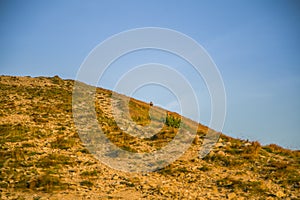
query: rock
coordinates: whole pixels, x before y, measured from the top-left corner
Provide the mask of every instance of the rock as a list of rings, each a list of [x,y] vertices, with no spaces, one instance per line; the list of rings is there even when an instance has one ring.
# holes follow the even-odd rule
[[[236,194],[232,192],[233,193],[229,193],[227,196],[228,199],[234,199],[236,196]]]
[[[231,142],[227,142],[226,144],[227,146],[231,146],[232,145]]]
[[[16,169],[14,170],[19,173],[23,170],[20,169]]]
[[[199,144],[199,137],[200,136],[196,135],[193,141],[193,144],[197,144],[195,145]]]
[[[274,197],[270,197],[272,196],[268,197],[267,196],[266,200],[274,200]]]
[[[82,156],[82,152],[79,151],[77,152],[76,153],[77,156]]]
[[[243,145],[245,146],[251,146],[252,144],[248,142]]]
[[[217,148],[218,148],[225,146],[221,143],[216,143],[215,146]]]
[[[128,126],[127,130],[125,131],[130,134],[131,133],[134,131],[131,127],[132,126]]]
[[[119,176],[116,174],[115,174],[112,176],[112,180],[118,180]]]
[[[222,151],[218,151],[217,154],[221,156],[225,156],[225,153]]]
[[[276,196],[280,198],[285,197],[284,191],[283,193],[280,189],[279,191],[276,192]]]
[[[209,156],[214,156],[216,154],[212,151],[210,151],[209,154]]]

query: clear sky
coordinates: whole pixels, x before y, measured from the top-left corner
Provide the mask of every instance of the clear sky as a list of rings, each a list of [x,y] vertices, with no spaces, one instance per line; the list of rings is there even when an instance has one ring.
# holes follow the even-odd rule
[[[158,27],[174,29],[191,37],[204,47],[210,55],[219,69],[224,81],[227,97],[227,116],[223,132],[228,135],[245,139],[258,140],[264,144],[276,143],[286,147],[300,149],[300,10],[300,2],[287,0],[263,1],[172,1],[168,0],[138,1],[125,0],[89,1],[68,0],[60,1],[20,1],[6,1],[0,0],[0,74],[9,75],[51,76],[58,75],[63,78],[69,78],[74,79],[79,68],[84,59],[93,48],[101,42],[112,35],[129,29],[145,27]],[[172,108],[171,94],[161,91],[159,97],[153,97],[157,103],[168,108]],[[117,65],[115,71],[99,84],[104,87],[112,89],[112,80],[116,79],[113,74],[121,73]],[[209,100],[204,100],[200,106],[203,111],[203,118],[202,123],[207,124],[209,117]],[[166,60],[167,55],[159,54],[155,52],[145,52],[150,58]],[[149,100],[141,91],[137,91],[135,96],[144,100]],[[184,65],[181,61],[175,62],[177,58],[172,58],[169,64]],[[134,57],[139,58],[138,54],[132,57],[131,62],[125,60],[119,64],[134,63]],[[189,79],[193,81],[193,72],[184,71]],[[200,95],[207,96],[207,92],[203,91]],[[145,87],[144,90],[151,90],[151,87]]]

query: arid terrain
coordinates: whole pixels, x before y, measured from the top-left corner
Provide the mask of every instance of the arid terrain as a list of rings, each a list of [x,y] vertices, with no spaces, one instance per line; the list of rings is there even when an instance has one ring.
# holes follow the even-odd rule
[[[45,77],[24,77],[0,76],[0,106],[0,199],[73,199],[218,199],[300,199],[300,152],[285,149],[275,144],[263,146],[258,141],[247,141],[233,138],[222,134],[211,152],[202,159],[198,158],[198,153],[208,128],[199,124],[196,137],[189,149],[177,160],[164,168],[152,172],[138,173],[125,172],[113,169],[96,159],[83,144],[79,137],[73,120],[72,109],[72,102],[73,80],[63,80],[57,76],[49,78]],[[111,101],[112,92],[108,90],[97,88],[95,98],[95,107],[98,121],[107,137],[117,146],[127,151],[134,152],[151,152],[163,147],[175,137],[181,117],[177,114],[170,112],[164,126],[160,132],[149,138],[142,139],[129,135],[118,127],[112,114]],[[131,118],[138,124],[143,126],[149,123],[149,104],[131,98],[129,105]]]

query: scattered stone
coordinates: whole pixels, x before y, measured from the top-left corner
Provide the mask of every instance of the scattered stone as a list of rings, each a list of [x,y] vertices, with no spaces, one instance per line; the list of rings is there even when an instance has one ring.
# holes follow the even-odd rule
[[[287,179],[292,171],[296,171],[300,168],[297,162],[298,155],[291,151],[291,157],[287,155],[290,151],[281,154],[279,148],[276,153],[262,148],[257,157],[244,157],[251,153],[242,151],[247,145],[250,151],[251,142],[231,138],[229,143],[227,139],[221,139],[215,144],[216,136],[204,142],[206,128],[200,126],[198,134],[189,148],[183,152],[175,146],[174,150],[182,152],[184,154],[164,168],[151,172],[132,173],[120,171],[111,168],[109,161],[102,163],[90,153],[93,149],[83,149],[90,143],[84,144],[77,134],[73,119],[72,108],[72,81],[60,80],[53,83],[52,78],[14,78],[0,75],[0,98],[1,114],[0,119],[1,131],[0,138],[2,142],[0,146],[0,199],[125,199],[235,199],[239,200],[250,199],[299,199],[299,183],[287,184]],[[99,92],[96,96],[98,100],[95,107],[100,109],[99,120],[105,134],[111,136],[112,141],[116,146],[129,150],[136,150],[142,153],[154,152],[158,149],[167,147],[166,137],[139,139],[129,139],[134,132],[138,136],[155,133],[154,129],[144,127],[134,128],[135,123],[129,122],[126,116],[119,121],[123,129],[115,125],[113,118],[111,99],[111,93],[99,88]],[[283,163],[291,163],[291,170],[282,170],[280,176],[272,172]],[[117,151],[113,151],[109,156],[115,160],[119,159]],[[83,123],[83,127],[87,133],[92,128]],[[141,103],[140,108],[144,105],[149,109],[149,103]],[[126,139],[122,138],[123,131],[127,132]],[[161,136],[170,135],[167,129]],[[186,131],[184,136],[192,137],[190,133]],[[84,102],[76,108],[84,107]],[[200,149],[207,146],[201,154]],[[244,184],[240,189],[237,184]],[[213,151],[209,152],[210,147],[213,147]],[[57,140],[63,137],[67,140]],[[246,192],[241,188],[248,188]],[[158,108],[154,106],[151,110]],[[17,89],[21,85],[21,90]],[[124,165],[128,162],[124,161]]]
[[[222,151],[218,151],[217,154],[221,156],[226,156],[226,154]]]
[[[276,192],[276,196],[280,198],[287,196],[285,194],[285,193],[280,190]]]
[[[193,144],[197,145],[198,143],[199,145],[199,137],[200,136],[196,135],[193,141]]]
[[[236,194],[232,192],[233,193],[229,193],[227,196],[228,199],[230,200],[235,198],[236,196]]]
[[[214,156],[215,154],[215,152],[211,151],[209,152],[209,156]]]
[[[252,144],[248,142],[243,145],[245,146],[251,146]]]
[[[222,143],[216,143],[215,146],[216,148],[220,148],[224,146]]]
[[[227,146],[231,146],[232,145],[231,142],[227,142],[226,145]]]

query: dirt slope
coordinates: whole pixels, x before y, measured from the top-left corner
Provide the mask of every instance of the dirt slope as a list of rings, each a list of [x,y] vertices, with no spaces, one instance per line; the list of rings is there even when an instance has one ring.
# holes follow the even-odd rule
[[[274,145],[262,146],[257,142],[250,142],[232,138],[222,135],[211,153],[203,159],[198,159],[198,152],[208,128],[202,125],[198,126],[197,136],[190,148],[176,161],[160,170],[147,173],[132,173],[115,170],[97,160],[85,147],[77,134],[72,115],[72,92],[74,81],[70,80],[63,80],[56,76],[51,78],[41,77],[40,78],[0,76],[0,189],[0,199],[147,199],[300,199],[300,151],[293,151]],[[127,151],[136,152],[151,152],[162,148],[176,136],[178,130],[176,120],[173,120],[158,133],[150,138],[141,139],[129,135],[118,127],[113,117],[110,100],[112,92],[98,87],[95,99],[97,118],[108,138],[117,146]],[[130,117],[138,124],[142,126],[149,124],[149,104],[132,99],[129,104],[130,110]],[[175,119],[180,119],[179,115],[175,113],[168,113]],[[186,125],[195,125],[195,123],[187,120]],[[163,114],[164,110],[157,108]]]

